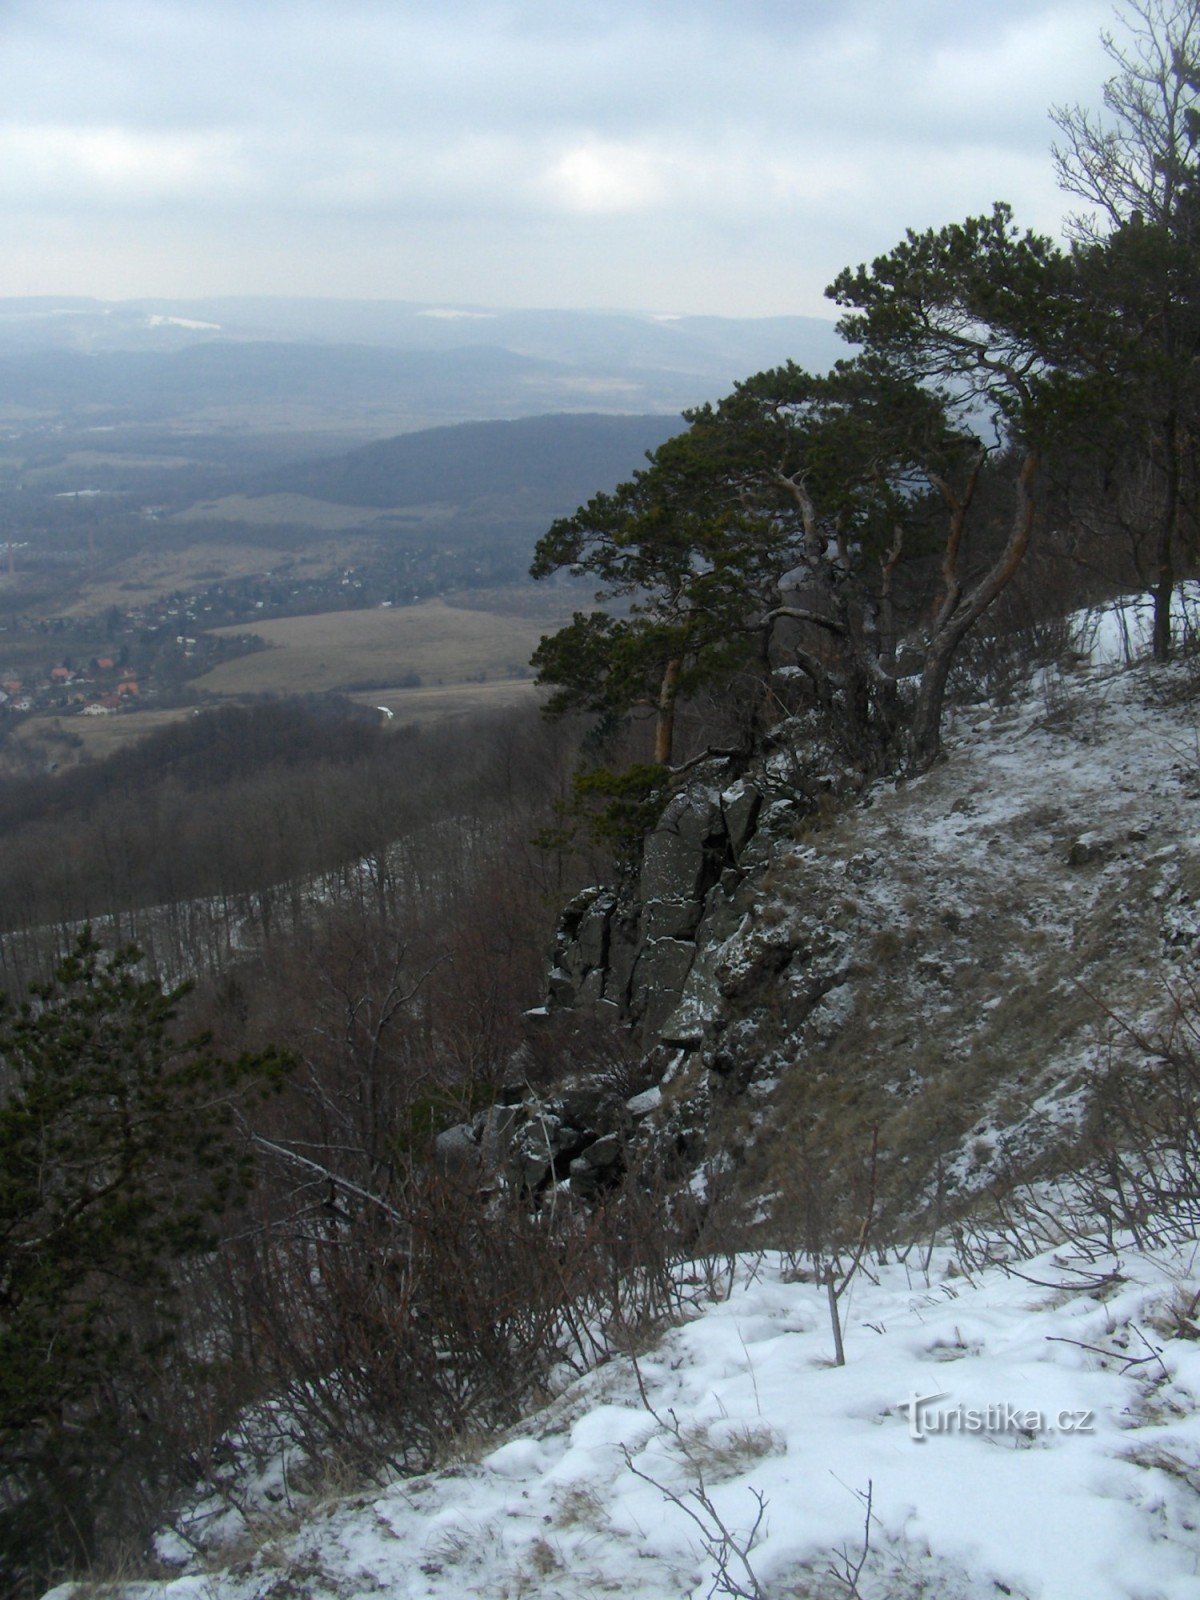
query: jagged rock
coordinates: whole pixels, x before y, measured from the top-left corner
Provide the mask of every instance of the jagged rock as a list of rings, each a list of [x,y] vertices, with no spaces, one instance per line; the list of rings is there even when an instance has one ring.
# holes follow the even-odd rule
[[[586,972],[576,989],[574,1004],[581,1010],[592,1011],[604,1001],[605,971],[604,966],[598,966]]]
[[[718,847],[723,856],[725,829],[719,803],[710,796],[685,789],[668,804],[658,824],[646,840],[639,879],[639,897],[642,903],[699,900],[724,862],[712,858]]]
[[[609,921],[616,904],[616,892],[609,891],[597,895],[585,911],[578,924],[575,942],[584,970],[603,968],[607,962],[609,938]]]
[[[745,915],[732,905],[721,904],[710,914],[706,913],[704,925],[705,941],[697,950],[678,1005],[659,1027],[659,1037],[664,1043],[693,1048],[702,1042],[709,1025],[721,1008],[723,997],[721,974],[725,964],[724,946],[728,938],[742,925]]]
[[[681,901],[651,901],[643,907],[642,931],[643,937],[648,943],[664,938],[691,940],[694,936],[703,912],[703,905],[699,900],[692,899]]]
[[[696,953],[695,943],[666,938],[647,943],[643,946],[634,970],[632,983],[641,1005],[643,1022],[646,1030],[653,1033],[678,1005]]]
[[[612,1113],[614,1096],[606,1087],[583,1083],[568,1086],[552,1103],[553,1108],[564,1124],[583,1129],[597,1129]]]
[[[657,1109],[662,1103],[662,1090],[659,1085],[655,1085],[625,1101],[625,1109],[632,1118],[639,1119],[648,1115]]]
[[[574,938],[584,917],[596,900],[611,892],[603,886],[593,885],[578,892],[561,911],[559,917],[559,924],[562,935],[569,939]]]
[[[577,985],[574,979],[561,967],[557,966],[551,969],[547,979],[547,995],[548,1003],[553,1006],[570,1007],[576,998]]]
[[[637,915],[619,906],[610,920],[609,963],[605,986],[605,997],[623,1009],[628,1006],[632,976],[639,949],[639,924]]]
[[[663,1043],[691,1049],[702,1043],[707,1025],[714,1013],[711,1008],[685,997],[663,1022],[658,1029],[658,1036]]]
[[[566,1176],[572,1159],[595,1139],[592,1130],[584,1131],[565,1122],[553,1107],[553,1102],[530,1109],[525,1121],[512,1136],[506,1170],[507,1179],[516,1187],[534,1191],[551,1179]]]
[[[765,803],[763,786],[739,777],[731,784],[729,762],[714,760],[672,799],[645,842],[638,880],[620,892],[595,886],[576,895],[560,916],[546,1008],[597,1016],[607,1013],[625,1017],[650,1035],[677,1007],[695,954],[694,946],[726,938],[740,926],[742,911],[730,907],[746,872],[740,859],[752,845]]]
[[[551,1156],[547,1153],[538,1153],[524,1149],[516,1151],[509,1164],[508,1176],[518,1190],[536,1191],[551,1176],[552,1164]]]
[[[705,903],[701,927],[698,931],[697,942],[701,947],[722,943],[739,931],[747,915],[747,908],[734,897],[741,881],[727,882],[724,875],[722,881],[711,890]]]
[[[812,953],[803,948],[799,934],[786,924],[755,927],[741,940],[736,955],[719,959],[712,969],[721,997],[733,999],[751,992],[767,979],[782,971],[798,954],[803,961]]]
[[[623,1142],[618,1134],[612,1133],[604,1136],[588,1147],[578,1159],[585,1162],[594,1169],[601,1170],[613,1167],[619,1164],[622,1158]]]
[[[725,792],[721,798],[722,814],[729,848],[735,860],[739,858],[745,845],[753,832],[763,801],[762,793],[751,784],[741,782]]]

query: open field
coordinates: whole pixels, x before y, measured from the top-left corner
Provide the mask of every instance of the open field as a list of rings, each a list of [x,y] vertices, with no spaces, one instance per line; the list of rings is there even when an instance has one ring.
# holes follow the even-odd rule
[[[293,492],[259,495],[237,494],[196,503],[168,519],[173,525],[214,520],[259,527],[287,525],[334,531],[381,523],[421,523],[437,519],[437,508],[424,509],[419,512],[333,504]],[[442,508],[442,516],[450,508]]]
[[[448,720],[490,711],[504,710],[531,702],[541,695],[531,679],[492,679],[482,683],[450,684],[427,688],[358,691],[349,697],[361,705],[387,708],[392,711],[398,724],[417,722],[424,723]]]
[[[62,479],[67,472],[88,473],[92,468],[156,472],[191,466],[191,458],[185,454],[171,455],[126,453],[95,450],[72,450],[45,465],[24,465],[23,478],[27,483],[37,485],[48,479]]]
[[[439,721],[529,703],[539,693],[527,673],[528,660],[539,639],[568,618],[579,596],[533,586],[512,585],[466,592],[460,605],[437,599],[418,606],[324,613],[210,630],[216,634],[243,635],[252,631],[272,648],[226,663],[195,681],[194,687],[203,698],[231,699],[262,694],[348,693],[358,704],[391,709],[398,723]],[[23,719],[0,759],[0,773],[70,766],[82,760],[99,759],[193,713],[193,706],[141,709],[101,718],[46,712]],[[196,546],[179,559],[194,571],[204,562],[228,571],[245,570],[229,546]],[[402,686],[416,676],[418,686]]]
[[[66,768],[86,760],[100,760],[172,724],[195,714],[195,707],[180,707],[164,710],[139,710],[106,717],[35,715],[24,720],[15,734],[14,744],[0,753],[0,776],[50,768]],[[445,721],[530,703],[540,694],[530,678],[493,680],[411,689],[397,688],[357,692],[349,697],[361,705],[392,710],[396,725]]]
[[[499,616],[518,617],[537,624],[542,633],[552,632],[569,620],[574,611],[589,611],[595,607],[595,583],[591,581],[566,581],[560,578],[551,583],[529,581],[450,591],[442,597],[448,605],[468,612],[487,612]],[[620,607],[611,602],[605,608],[619,614]]]
[[[357,690],[369,684],[399,685],[413,673],[419,676],[422,688],[519,677],[542,635],[567,617],[534,619],[459,608],[437,599],[417,606],[326,613],[212,630],[216,635],[244,635],[250,631],[273,648],[220,665],[196,681],[197,691],[220,696],[268,693],[312,693]]]
[[[35,771],[53,766],[67,767],[84,760],[102,760],[117,750],[192,714],[192,709],[184,707],[167,710],[142,710],[103,717],[36,715],[22,721],[14,736],[15,749],[7,746],[0,758],[0,774],[26,771],[32,761]]]

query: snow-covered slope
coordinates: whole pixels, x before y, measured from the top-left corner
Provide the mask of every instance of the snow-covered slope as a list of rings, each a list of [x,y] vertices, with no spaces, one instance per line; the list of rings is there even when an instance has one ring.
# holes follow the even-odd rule
[[[735,1592],[774,1597],[849,1594],[845,1574],[865,1556],[857,1587],[863,1598],[1019,1596],[1043,1600],[1192,1600],[1200,1591],[1200,1279],[1191,1248],[1109,1253],[1067,1248],[968,1277],[939,1249],[927,1273],[911,1260],[858,1275],[845,1303],[847,1365],[836,1367],[823,1289],[789,1275],[778,1255],[739,1259],[726,1294],[633,1361],[619,1358],[580,1380],[518,1432],[444,1471],[331,1505],[290,1533],[277,1532],[232,1570],[198,1572],[164,1584],[119,1585],[118,1594],[157,1600],[252,1600],[366,1596],[562,1600],[615,1594],[662,1600],[708,1595],[723,1553]]]

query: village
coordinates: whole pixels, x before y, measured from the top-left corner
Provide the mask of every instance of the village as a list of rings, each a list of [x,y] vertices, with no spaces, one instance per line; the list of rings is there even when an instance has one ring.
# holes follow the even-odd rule
[[[229,638],[212,636],[196,626],[198,617],[210,609],[198,595],[174,595],[124,611],[112,606],[101,618],[9,616],[0,626],[0,716],[6,720],[26,714],[52,712],[59,715],[105,716],[136,709],[148,701],[167,706],[186,698],[186,683],[220,662],[261,647],[252,636]],[[225,618],[204,619],[208,627]]]

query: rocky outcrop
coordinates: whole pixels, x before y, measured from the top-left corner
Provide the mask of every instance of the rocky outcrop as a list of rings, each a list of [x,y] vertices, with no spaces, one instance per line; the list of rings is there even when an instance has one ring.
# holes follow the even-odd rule
[[[661,1091],[656,1087],[630,1097],[612,1082],[580,1080],[562,1085],[553,1096],[543,1098],[524,1088],[509,1089],[504,1102],[492,1105],[472,1119],[444,1130],[436,1139],[436,1159],[443,1170],[469,1176],[484,1186],[499,1184],[534,1196],[565,1181],[578,1198],[593,1201],[625,1172],[627,1155],[641,1124],[661,1103]]]
[[[852,774],[839,772],[827,754],[817,762],[810,730],[791,718],[775,729],[753,761],[714,760],[696,767],[644,840],[638,872],[621,886],[589,888],[573,900],[560,918],[548,988],[548,1009],[627,1023],[643,1048],[697,1050],[722,1022],[728,1004],[792,962],[801,935],[764,919],[760,882],[774,855],[826,803],[840,804],[857,786]]]
[[[620,890],[593,887],[571,901],[560,920],[548,990],[549,1007],[589,1014],[605,1014],[633,1024],[647,1042],[672,1039],[673,1019],[691,986],[693,1006],[711,986],[700,954],[735,928],[741,916],[732,903],[745,878],[750,847],[764,802],[763,788],[743,777],[728,781],[728,769],[714,763],[674,796],[644,843],[639,874]]]
[[[1104,681],[1104,696],[1088,695],[1086,722],[1047,716],[1036,694],[1001,712],[986,704],[958,710],[949,760],[916,782],[881,782],[857,796],[794,720],[774,730],[769,745],[739,771],[715,762],[696,768],[646,840],[638,875],[620,888],[591,889],[569,907],[559,932],[549,1010],[570,1018],[609,1019],[630,1033],[660,1100],[636,1127],[599,1125],[554,1153],[550,1168],[585,1196],[623,1137],[622,1163],[634,1168],[646,1151],[660,1172],[676,1162],[702,1190],[711,1169],[727,1204],[737,1169],[786,1196],[799,1149],[846,1195],[862,1180],[853,1170],[877,1129],[889,1163],[880,1201],[907,1215],[989,1181],[985,1147],[1014,1170],[1048,1159],[1077,1133],[1094,1073],[1105,997],[1117,995],[1150,1038],[1200,946],[1200,784],[1183,751],[1188,705],[1159,690],[1150,719],[1137,674]]]

